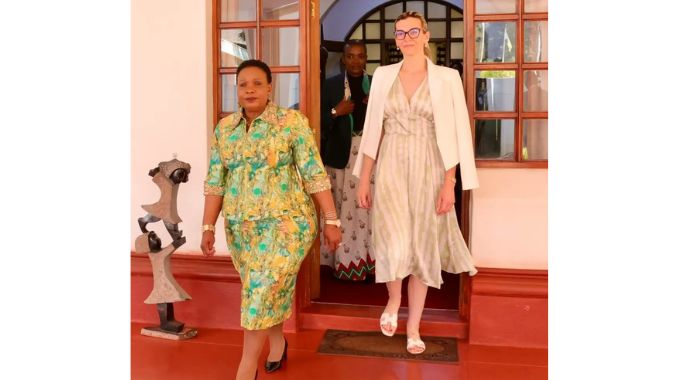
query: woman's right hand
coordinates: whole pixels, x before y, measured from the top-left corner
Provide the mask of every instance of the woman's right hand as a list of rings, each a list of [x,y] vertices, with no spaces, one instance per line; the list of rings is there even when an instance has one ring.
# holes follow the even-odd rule
[[[333,253],[342,243],[342,235],[341,231],[337,226],[328,224],[324,226],[323,233],[323,237],[324,245]]]
[[[371,198],[370,184],[370,180],[361,178],[359,184],[357,191],[357,199],[360,207],[368,210],[371,206],[372,201]]]
[[[213,231],[204,231],[202,235],[201,245],[201,249],[204,256],[209,257],[213,256],[215,253],[214,242],[215,244],[215,235]]]

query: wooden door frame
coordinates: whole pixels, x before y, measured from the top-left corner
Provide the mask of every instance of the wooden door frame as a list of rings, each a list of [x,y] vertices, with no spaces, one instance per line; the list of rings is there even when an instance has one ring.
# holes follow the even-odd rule
[[[309,21],[301,25],[301,34],[304,34],[307,41],[307,45],[304,50],[306,51],[304,65],[301,70],[307,78],[309,85],[302,88],[308,92],[304,95],[307,107],[306,114],[308,117],[313,130],[317,146],[320,147],[320,135],[321,111],[319,102],[321,90],[320,65],[320,48],[321,44],[320,27],[319,0],[311,0],[305,4],[305,16],[304,20]],[[314,278],[319,278],[320,274],[320,232],[316,238],[308,260],[310,280],[310,299],[318,297],[320,290],[320,286],[319,281],[313,281]],[[319,208],[317,204],[317,213],[319,212]],[[300,20],[303,21],[302,13]]]
[[[311,0],[307,2],[300,1],[300,51],[304,59],[300,59],[300,98],[304,100],[301,105],[300,111],[306,115],[314,134],[317,146],[320,146],[320,106],[318,102],[320,91],[320,49],[315,47],[320,47],[320,27],[319,0]],[[312,298],[319,294],[319,282],[314,283],[313,278],[318,278],[320,271],[320,242],[318,234],[307,256],[301,265],[296,286],[296,315],[300,314],[302,310],[310,305]],[[295,318],[295,324],[297,328],[301,327],[301,318]]]

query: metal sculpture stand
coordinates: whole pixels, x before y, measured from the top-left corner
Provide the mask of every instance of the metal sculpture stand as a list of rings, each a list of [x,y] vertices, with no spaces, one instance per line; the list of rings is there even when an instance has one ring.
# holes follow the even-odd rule
[[[192,298],[177,282],[172,274],[171,263],[171,256],[174,251],[186,242],[186,238],[182,236],[182,231],[177,227],[181,220],[177,212],[177,196],[179,185],[188,181],[188,175],[190,171],[190,165],[175,159],[159,163],[158,167],[151,170],[149,174],[160,189],[161,193],[159,201],[150,205],[143,205],[142,208],[148,212],[145,216],[138,219],[142,234],[137,237],[135,243],[135,250],[139,253],[147,253],[151,261],[154,285],[151,293],[144,302],[148,304],[156,304],[160,322],[159,326],[146,327],[141,330],[141,334],[165,339],[180,340],[192,338],[197,335],[197,329],[188,328],[181,322],[174,319],[174,303]],[[161,240],[154,231],[147,230],[147,224],[156,222],[162,220],[173,241],[163,249]]]

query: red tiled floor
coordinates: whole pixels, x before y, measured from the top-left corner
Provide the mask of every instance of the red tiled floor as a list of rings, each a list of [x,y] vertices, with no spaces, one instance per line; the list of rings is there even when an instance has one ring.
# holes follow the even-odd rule
[[[318,354],[316,350],[323,337],[323,331],[309,330],[286,335],[289,343],[289,357],[282,370],[269,375],[260,370],[259,379],[321,379],[325,380],[348,379],[392,380],[444,379],[453,380],[533,380],[548,379],[547,350],[473,346],[459,340],[459,362],[454,364],[389,359]],[[234,379],[240,357],[242,331],[205,329],[199,329],[198,337],[184,341],[172,341],[143,336],[139,332],[144,325],[133,323],[131,329],[131,378],[135,380],[193,380]],[[261,359],[262,364],[266,360],[267,350],[265,346]]]

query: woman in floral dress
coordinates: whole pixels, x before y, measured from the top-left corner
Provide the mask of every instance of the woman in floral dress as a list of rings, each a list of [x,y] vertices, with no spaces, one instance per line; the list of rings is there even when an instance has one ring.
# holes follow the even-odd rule
[[[257,374],[257,361],[265,340],[269,337],[270,351],[265,370],[271,372],[277,370],[286,356],[287,343],[283,335],[283,322],[291,316],[295,284],[300,265],[316,236],[318,230],[316,212],[310,195],[317,201],[325,218],[324,241],[332,249],[336,249],[342,239],[328,179],[306,117],[297,111],[280,107],[270,101],[272,76],[268,65],[256,59],[242,62],[237,71],[237,88],[240,110],[220,120],[212,138],[209,168],[204,187],[205,200],[201,249],[206,257],[214,254],[214,225],[221,210],[225,220],[225,229],[229,251],[242,282],[241,303],[241,324],[244,329],[244,347],[236,379],[253,379]]]

